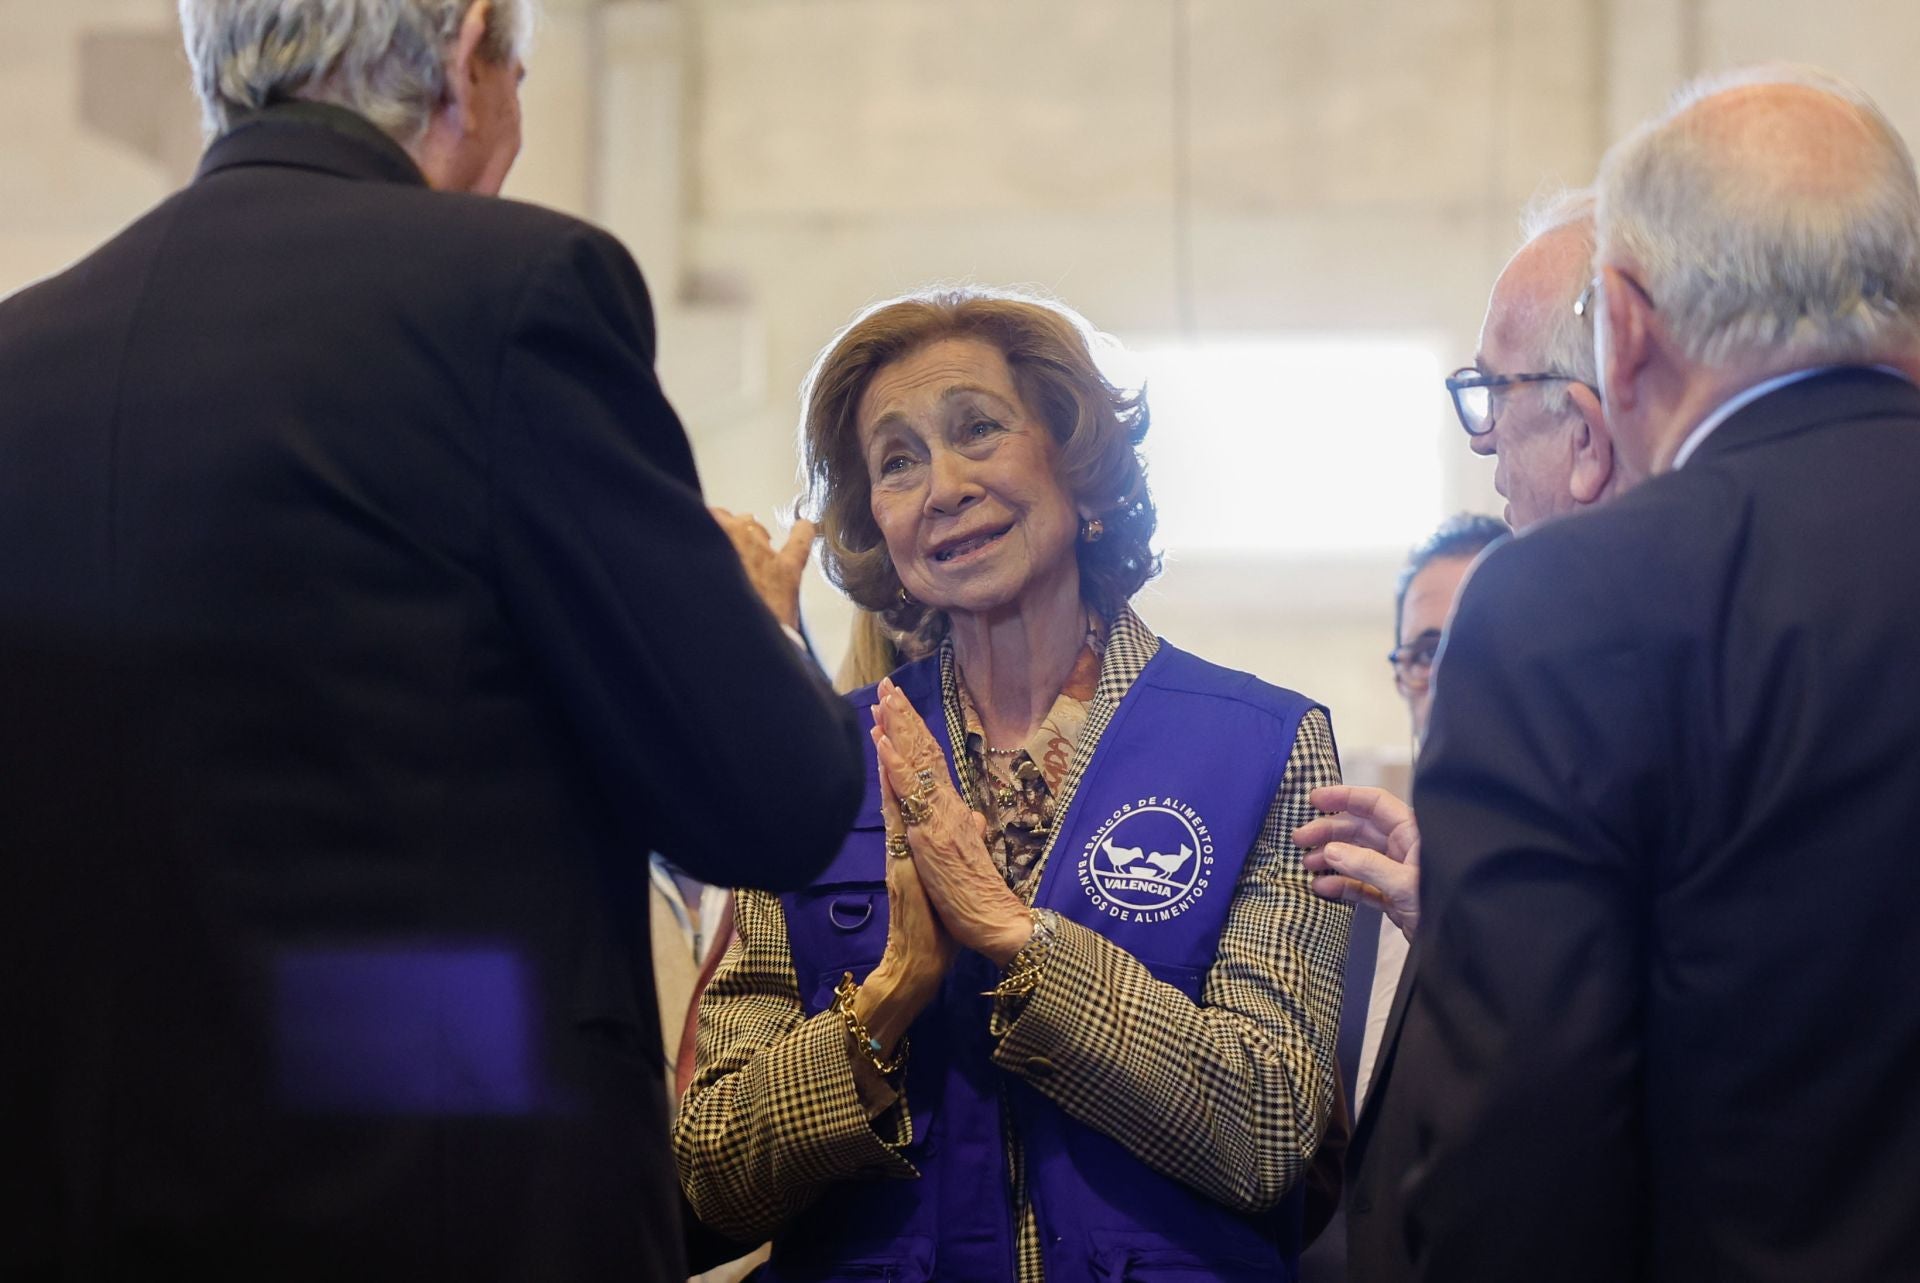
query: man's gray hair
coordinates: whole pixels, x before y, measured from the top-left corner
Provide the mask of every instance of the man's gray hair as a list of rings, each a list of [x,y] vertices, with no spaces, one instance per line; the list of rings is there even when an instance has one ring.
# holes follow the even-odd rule
[[[1702,78],[1682,88],[1665,114],[1644,124],[1614,147],[1603,161],[1597,187],[1600,256],[1633,263],[1669,331],[1690,360],[1718,366],[1757,352],[1803,364],[1883,359],[1920,339],[1920,190],[1905,142],[1870,97],[1852,85],[1818,69],[1771,63]],[[1805,191],[1764,180],[1766,159],[1713,138],[1690,113],[1705,99],[1734,88],[1764,85],[1797,86],[1831,95],[1855,110],[1868,138],[1868,162],[1849,184]]]
[[[416,142],[447,97],[445,59],[474,0],[178,0],[186,49],[209,137],[224,133],[241,119],[274,104],[296,99],[327,102],[353,110],[405,145]],[[485,55],[499,62],[524,53],[530,40],[536,0],[491,0]]]
[[[1585,318],[1574,314],[1573,306],[1590,279],[1594,245],[1595,192],[1590,188],[1548,190],[1533,198],[1521,216],[1523,246],[1564,228],[1577,234],[1584,249],[1578,270],[1565,281],[1565,305],[1551,312],[1542,347],[1543,371],[1567,375],[1591,387],[1598,388],[1597,366],[1594,351],[1590,310]],[[1563,415],[1571,411],[1568,385],[1561,383],[1541,384],[1541,403],[1550,414]]]

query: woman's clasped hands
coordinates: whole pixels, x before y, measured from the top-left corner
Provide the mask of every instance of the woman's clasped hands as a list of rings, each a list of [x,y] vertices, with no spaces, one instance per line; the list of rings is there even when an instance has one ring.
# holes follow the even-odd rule
[[[891,681],[882,680],[873,716],[883,803],[890,837],[904,833],[912,859],[889,861],[890,865],[911,864],[937,921],[958,945],[978,952],[1004,967],[1029,940],[1033,923],[1027,907],[1007,885],[984,845],[985,819],[970,808],[953,786],[945,755],[913,705]]]

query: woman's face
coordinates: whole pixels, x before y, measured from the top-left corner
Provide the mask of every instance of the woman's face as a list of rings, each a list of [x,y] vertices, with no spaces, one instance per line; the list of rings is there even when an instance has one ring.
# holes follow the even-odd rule
[[[1023,403],[1003,354],[991,342],[950,337],[883,366],[871,379],[856,410],[857,430],[871,485],[871,510],[904,588],[922,603],[954,614],[988,614],[1040,603],[1059,593],[1078,599],[1078,569],[1074,554],[1080,513],[1054,476],[1055,443],[1045,424]]]

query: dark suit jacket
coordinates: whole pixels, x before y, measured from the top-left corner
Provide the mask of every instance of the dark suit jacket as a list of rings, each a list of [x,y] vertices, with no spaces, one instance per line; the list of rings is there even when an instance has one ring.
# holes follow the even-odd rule
[[[1920,390],[1884,373],[1850,368],[1769,393],[1725,422],[1688,463],[1602,510],[1546,526],[1488,554],[1465,588],[1441,659],[1431,730],[1414,788],[1423,834],[1423,921],[1381,1116],[1361,1121],[1366,1167],[1397,1208],[1374,1208],[1375,1233],[1402,1235],[1413,1278],[1443,1280],[1883,1281],[1920,1274],[1920,935],[1912,921],[1916,833],[1920,833],[1920,597]]]
[[[8,1278],[661,1279],[680,1277],[661,1055],[645,934],[648,848],[713,881],[797,888],[831,858],[862,792],[853,720],[757,601],[701,498],[687,441],[654,378],[651,310],[637,269],[615,240],[577,221],[524,204],[430,192],[406,155],[358,119],[326,107],[274,110],[214,144],[195,182],[71,270],[0,304],[0,1022],[0,1274]]]
[[[1389,1012],[1364,1107],[1356,1120],[1346,1159],[1346,1187],[1342,1213],[1346,1235],[1346,1283],[1397,1283],[1412,1276],[1405,1235],[1404,1179],[1413,1164],[1413,1132],[1405,1119],[1406,1091],[1390,1090],[1408,998],[1416,982],[1420,938],[1416,935],[1405,961]]]
[[[1337,1093],[1334,1110],[1306,1178],[1308,1185],[1305,1243],[1299,1262],[1299,1283],[1345,1283],[1349,1274],[1346,1193],[1354,1126],[1351,1103],[1357,1098],[1358,1072],[1377,961],[1381,912],[1366,905],[1355,906],[1343,968],[1341,1017],[1336,1040]]]

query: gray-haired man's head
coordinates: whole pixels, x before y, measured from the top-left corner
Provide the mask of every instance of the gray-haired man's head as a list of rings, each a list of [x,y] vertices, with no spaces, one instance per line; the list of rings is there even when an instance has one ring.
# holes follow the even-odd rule
[[[1615,487],[1611,439],[1600,404],[1590,325],[1574,308],[1591,274],[1594,196],[1587,190],[1562,192],[1535,203],[1523,218],[1524,243],[1507,263],[1491,292],[1474,366],[1483,377],[1542,376],[1490,388],[1484,430],[1470,439],[1475,452],[1496,457],[1495,486],[1507,502],[1507,519],[1516,529],[1610,496]]]
[[[178,0],[186,48],[209,136],[223,134],[248,117],[281,103],[300,100],[332,103],[363,116],[413,154],[436,186],[496,191],[519,147],[518,80],[530,37],[536,0]]]
[[[1911,365],[1920,339],[1920,190],[1907,146],[1879,109],[1859,89],[1816,69],[1773,64],[1709,78],[1684,89],[1668,112],[1636,130],[1607,153],[1597,184],[1600,370],[1621,449],[1637,472],[1665,471],[1689,429],[1730,396],[1775,374],[1839,362]]]

